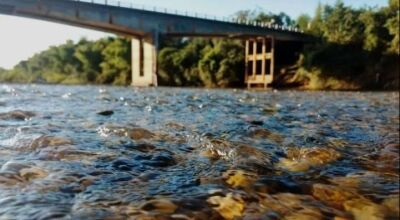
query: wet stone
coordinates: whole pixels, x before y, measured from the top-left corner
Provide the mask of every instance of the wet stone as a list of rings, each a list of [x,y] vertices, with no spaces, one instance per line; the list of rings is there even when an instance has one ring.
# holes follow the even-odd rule
[[[42,148],[59,146],[68,145],[72,145],[73,143],[72,141],[61,137],[49,136],[44,135],[32,141],[30,145],[29,144],[29,149],[33,150]]]
[[[289,149],[287,153],[287,158],[282,158],[277,165],[280,168],[295,172],[306,171],[312,167],[317,166],[321,166],[333,162],[337,160],[341,157],[340,153],[332,149],[322,148],[303,148],[301,149],[295,148],[293,149]]]
[[[391,217],[399,217],[400,215],[400,211],[399,195],[397,194],[398,195],[393,195],[388,197],[383,200],[382,205],[385,206],[390,213]]]
[[[306,186],[301,185],[297,182],[287,177],[281,178],[263,177],[256,181],[254,186],[257,191],[264,193],[270,193],[270,194],[282,192],[294,193],[298,194],[302,194],[308,191],[308,187]]]
[[[229,170],[224,173],[223,174],[223,178],[225,178],[226,183],[235,188],[241,187],[242,188],[248,188],[253,185],[253,184],[257,178],[257,176],[256,174],[240,170]]]
[[[20,161],[9,161],[7,162],[1,166],[1,172],[11,172],[18,173],[20,170],[28,168],[31,168],[31,165],[23,162],[24,161],[18,162]]]
[[[210,204],[215,206],[214,209],[223,217],[228,220],[230,220],[241,217],[243,213],[245,206],[244,202],[240,195],[235,195],[231,193],[228,193],[225,197],[219,196],[215,196],[211,197],[207,200]]]
[[[47,176],[48,174],[43,170],[35,167],[31,167],[29,168],[25,168],[20,170],[19,172],[20,176],[24,178],[24,179],[28,181],[38,178],[42,178]]]
[[[249,133],[248,135],[252,138],[259,139],[267,139],[273,141],[277,143],[282,143],[284,138],[283,137],[281,134],[274,132],[271,131],[266,129],[256,128],[258,129],[252,129]]]
[[[257,120],[253,120],[249,122],[250,124],[258,126],[261,126],[265,123],[262,121]]]
[[[150,139],[154,137],[155,136],[154,133],[151,132],[145,129],[141,128],[133,128],[130,130],[129,131],[128,135],[131,139],[135,140]]]
[[[27,120],[37,115],[34,112],[18,110],[13,111],[4,113],[0,113],[0,119],[5,120],[15,120],[22,121]]]
[[[232,162],[238,168],[243,170],[247,170],[258,173],[267,173],[271,170],[272,166],[272,158],[270,154],[255,147],[235,142],[230,142],[225,140],[213,139],[200,153],[200,155],[209,158],[213,160],[217,160],[221,159]]]
[[[144,163],[146,165],[148,165],[154,167],[166,167],[175,165],[176,163],[175,159],[171,155],[164,153],[161,154],[152,156],[152,158]]]
[[[312,189],[312,193],[314,197],[335,207],[342,208],[343,208],[344,201],[345,202],[349,200],[354,199],[360,198],[362,197],[355,192],[347,190],[344,189],[336,186],[321,184],[314,184]]]
[[[18,184],[24,182],[24,179],[19,175],[15,173],[9,172],[0,172],[0,187],[1,185],[14,186]]]
[[[151,200],[142,205],[141,208],[142,210],[152,212],[166,214],[171,214],[175,212],[178,207],[171,201],[166,199],[159,199],[155,200]]]
[[[385,213],[387,213],[387,211],[385,207],[374,203],[366,199],[360,198],[359,199],[355,199],[344,202],[343,206],[344,206],[345,210],[350,212],[352,213],[355,220],[363,220],[367,219],[374,220],[384,220],[385,218]]]
[[[131,150],[136,150],[141,152],[146,153],[150,152],[156,149],[157,148],[153,145],[145,143],[141,144],[133,144],[125,145],[124,147]]]
[[[110,110],[106,110],[104,111],[99,112],[96,114],[100,115],[105,116],[110,116],[114,114],[114,111]]]

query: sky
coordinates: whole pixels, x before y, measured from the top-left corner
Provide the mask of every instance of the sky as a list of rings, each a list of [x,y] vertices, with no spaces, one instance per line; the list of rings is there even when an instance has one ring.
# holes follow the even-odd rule
[[[37,53],[44,50],[53,45],[60,45],[70,39],[76,41],[83,37],[95,40],[110,34],[53,23],[30,19],[0,15],[0,67],[9,69],[21,61],[27,59]],[[318,2],[325,4],[334,4],[335,0],[195,0],[152,0],[150,4],[148,0],[124,0],[123,3],[131,3],[150,7],[154,6],[176,10],[201,13],[223,17],[229,16],[240,10],[257,9],[278,13],[282,11],[294,18],[304,13],[313,15]],[[387,5],[387,0],[344,0],[345,4],[355,7],[370,6],[382,6]]]

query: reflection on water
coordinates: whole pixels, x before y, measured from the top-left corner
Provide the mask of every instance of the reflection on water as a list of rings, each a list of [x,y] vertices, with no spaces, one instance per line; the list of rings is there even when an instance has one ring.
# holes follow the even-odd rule
[[[114,87],[42,86],[0,85],[0,219],[230,219],[398,219],[399,212],[399,93],[315,92],[286,91],[282,92],[253,92],[238,90],[211,90],[154,88],[140,89]]]

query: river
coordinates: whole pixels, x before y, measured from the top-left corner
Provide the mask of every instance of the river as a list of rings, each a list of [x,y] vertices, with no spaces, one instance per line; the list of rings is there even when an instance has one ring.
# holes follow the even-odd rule
[[[142,88],[93,86],[12,85],[2,84],[0,88],[0,219],[205,219],[399,219],[399,92],[345,92],[267,91],[188,89],[178,88]]]

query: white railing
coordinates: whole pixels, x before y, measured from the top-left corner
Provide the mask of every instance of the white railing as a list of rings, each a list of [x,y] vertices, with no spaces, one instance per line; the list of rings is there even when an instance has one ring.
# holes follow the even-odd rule
[[[96,4],[107,5],[121,7],[125,8],[136,9],[153,12],[163,13],[167,14],[184,16],[189,17],[204,19],[217,21],[242,25],[253,26],[271,29],[286,31],[295,32],[299,32],[304,33],[301,31],[296,27],[288,26],[281,26],[273,23],[265,22],[256,22],[247,20],[243,20],[237,19],[231,16],[229,17],[222,17],[201,13],[192,12],[188,11],[184,11],[173,9],[168,9],[168,8],[152,6],[137,4],[130,2],[114,0],[72,0],[70,1],[84,2]]]

